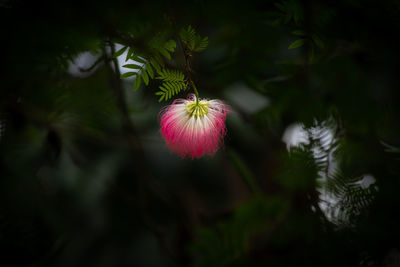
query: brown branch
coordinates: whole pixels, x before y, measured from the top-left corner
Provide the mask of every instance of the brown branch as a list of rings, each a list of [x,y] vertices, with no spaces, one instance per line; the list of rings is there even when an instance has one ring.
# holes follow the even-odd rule
[[[95,68],[97,66],[104,61],[104,55],[102,56],[100,56],[90,67],[86,68],[82,68],[78,67],[79,71],[82,72],[89,72]]]

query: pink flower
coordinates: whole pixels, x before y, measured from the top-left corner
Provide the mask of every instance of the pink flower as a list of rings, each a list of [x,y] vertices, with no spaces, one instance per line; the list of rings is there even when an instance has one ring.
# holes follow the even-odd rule
[[[161,118],[160,122],[161,126],[161,133],[165,140],[168,147],[175,153],[182,157],[199,158],[205,155],[214,155],[223,143],[223,138],[226,133],[225,121],[227,113],[229,113],[229,107],[219,100],[199,100],[197,103],[195,95],[189,95],[188,99],[177,99],[171,105],[164,108],[160,113]]]

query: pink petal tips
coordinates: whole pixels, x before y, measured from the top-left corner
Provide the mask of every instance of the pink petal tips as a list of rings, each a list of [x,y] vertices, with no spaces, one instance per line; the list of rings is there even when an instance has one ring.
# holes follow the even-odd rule
[[[189,95],[188,99],[177,99],[170,105],[164,108],[160,113],[161,133],[165,140],[168,147],[175,153],[182,157],[199,158],[205,155],[214,155],[223,144],[223,139],[226,133],[225,120],[229,110],[228,106],[219,100],[202,100],[196,101],[195,95]]]

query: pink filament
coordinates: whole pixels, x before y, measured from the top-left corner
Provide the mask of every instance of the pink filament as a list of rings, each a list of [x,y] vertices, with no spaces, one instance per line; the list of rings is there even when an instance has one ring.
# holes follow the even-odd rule
[[[223,144],[223,139],[226,133],[225,121],[226,116],[229,111],[226,105],[221,100],[210,100],[208,113],[201,117],[191,116],[186,110],[186,104],[191,101],[195,101],[195,95],[190,95],[188,99],[176,99],[171,105],[166,107],[160,112],[160,117],[161,133],[165,140],[168,147],[175,153],[183,158],[187,156],[191,158],[199,158],[205,155],[214,155]]]

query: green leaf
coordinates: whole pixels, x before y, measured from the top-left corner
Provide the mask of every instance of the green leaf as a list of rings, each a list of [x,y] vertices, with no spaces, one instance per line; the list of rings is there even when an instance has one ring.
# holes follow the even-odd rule
[[[163,68],[165,65],[164,61],[160,54],[159,53],[155,53],[153,56],[153,57],[157,63],[158,63],[161,68]]]
[[[315,34],[313,34],[312,37],[312,39],[317,46],[322,49],[324,48],[324,44],[322,40]]]
[[[125,61],[125,62],[129,60],[133,54],[133,49],[131,48],[129,48]]]
[[[140,69],[143,67],[133,64],[126,64],[121,67],[123,67],[133,69]]]
[[[134,83],[134,91],[137,91],[140,86],[141,82],[140,75],[137,75],[135,80]]]
[[[135,72],[129,72],[122,74],[120,77],[120,79],[124,79],[132,76],[138,74]]]
[[[151,58],[150,61],[151,65],[155,68],[156,72],[159,73],[161,72],[161,68],[160,66],[154,58]]]
[[[143,70],[141,73],[143,80],[146,85],[148,85],[149,81],[149,78],[147,72]]]
[[[304,31],[300,30],[294,30],[296,31],[292,31],[292,34],[300,36],[305,36],[306,35]]]
[[[183,80],[170,80],[168,81],[164,80],[165,82],[158,88],[162,91],[157,92],[156,95],[162,95],[163,97],[160,101],[163,99],[166,101],[167,100],[179,93],[182,89],[185,89],[185,81]],[[183,76],[179,71],[165,70],[164,69],[163,74],[166,73],[168,74],[171,73],[174,75]]]
[[[121,49],[114,53],[113,58],[116,58],[123,54],[128,47],[126,46],[122,48]]]
[[[299,23],[300,17],[300,13],[296,11],[295,13],[294,11],[293,18],[296,25]]]
[[[171,39],[172,40],[167,41],[165,45],[164,44],[165,49],[166,49],[171,52],[174,52],[176,47],[176,43],[175,41]]]
[[[132,61],[133,60],[140,63],[145,63],[145,61],[138,56],[137,55],[133,55],[132,57]]]
[[[148,73],[151,79],[154,79],[154,73],[152,68],[150,64],[149,63],[145,63],[146,70]]]
[[[193,48],[193,52],[194,51],[198,52],[204,50],[208,45],[208,37],[204,37],[202,40],[200,36],[197,36],[196,40],[195,38],[195,43]]]
[[[181,72],[177,70],[173,70],[165,69],[160,72],[158,77],[155,78],[160,79],[166,81],[176,81],[183,82],[185,78],[184,74]]]
[[[193,29],[190,24],[187,28],[188,29],[183,28],[180,32],[180,37],[182,41],[186,46],[190,47],[194,40],[196,36],[196,33],[194,29]]]
[[[290,45],[288,48],[289,49],[294,49],[300,47],[304,44],[306,39],[299,39],[295,41],[291,44]]]
[[[195,30],[189,25],[187,29],[182,29],[180,32],[180,37],[182,41],[186,46],[189,50],[197,52],[204,50],[208,45],[208,37],[201,38],[201,36],[197,34]]]
[[[158,102],[160,102],[164,99],[165,95],[164,94],[159,98]]]
[[[157,50],[164,56],[164,57],[170,60],[171,58],[171,56],[167,50],[161,47]]]

